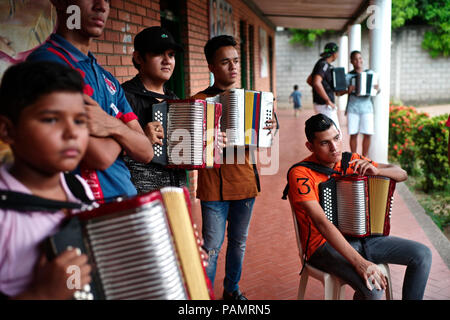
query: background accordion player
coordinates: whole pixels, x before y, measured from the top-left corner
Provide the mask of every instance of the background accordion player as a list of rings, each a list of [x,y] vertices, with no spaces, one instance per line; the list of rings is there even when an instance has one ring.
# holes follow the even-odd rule
[[[175,167],[189,169],[208,168],[219,167],[221,162],[218,140],[220,121],[222,114],[222,105],[213,101],[209,101],[194,99],[187,99],[185,100],[170,100],[152,106],[152,121],[157,121],[161,122],[164,129],[164,137],[162,146],[157,144],[153,145],[154,151],[154,157],[151,162],[170,167]]]
[[[266,121],[273,119],[273,101],[274,97],[272,92],[266,92],[241,89],[229,89],[212,99],[222,104],[222,111],[221,130],[227,134],[227,146],[245,146],[268,147],[272,146],[272,135],[269,129],[262,129],[267,126]]]
[[[207,300],[213,297],[212,289],[205,273],[191,219],[188,192],[186,188],[166,187],[160,190],[140,195],[118,202],[108,203],[90,211],[85,211],[71,217],[61,231],[46,241],[48,257],[51,258],[66,250],[68,246],[77,247],[87,254],[92,268],[92,281],[89,287],[75,293],[75,299],[105,299],[109,300],[124,299],[172,299],[181,300],[186,299]]]
[[[328,219],[345,235],[359,237],[364,237],[372,235],[389,235],[390,229],[390,219],[393,201],[393,195],[396,183],[393,179],[381,176],[361,176],[353,175],[339,178],[331,179],[319,185],[319,191],[320,203]]]

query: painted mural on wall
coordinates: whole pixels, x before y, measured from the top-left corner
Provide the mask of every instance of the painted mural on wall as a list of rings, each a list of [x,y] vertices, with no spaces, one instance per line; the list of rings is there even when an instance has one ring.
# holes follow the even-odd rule
[[[51,4],[48,0],[0,0],[0,78],[2,78],[4,71],[11,65],[25,60],[28,54],[36,47],[43,43],[54,29],[56,18],[56,14]],[[8,147],[0,141],[0,162],[10,161],[11,155]]]
[[[210,38],[221,35],[230,35],[236,37],[236,25],[233,19],[233,8],[229,3],[224,0],[210,0],[209,4],[210,22]],[[208,73],[210,74],[210,85],[214,84],[214,77],[212,73]]]
[[[210,0],[210,38],[220,35],[227,35],[236,36],[235,31],[235,25],[233,19],[233,10],[230,4],[223,0]]]

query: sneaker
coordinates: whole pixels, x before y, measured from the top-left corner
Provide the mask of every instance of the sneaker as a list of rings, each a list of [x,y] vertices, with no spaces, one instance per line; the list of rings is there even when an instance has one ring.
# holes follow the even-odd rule
[[[223,300],[249,300],[240,292],[239,288],[232,293],[231,294],[224,290],[223,293]]]

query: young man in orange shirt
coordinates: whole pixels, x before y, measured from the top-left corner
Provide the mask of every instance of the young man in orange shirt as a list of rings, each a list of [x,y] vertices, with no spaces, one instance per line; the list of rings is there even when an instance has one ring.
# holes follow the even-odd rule
[[[431,251],[425,246],[417,242],[390,236],[371,236],[363,238],[343,236],[339,230],[328,220],[319,202],[318,184],[329,179],[327,175],[303,166],[295,166],[289,173],[289,200],[295,212],[300,229],[302,246],[309,264],[321,270],[336,275],[355,289],[355,299],[380,299],[386,286],[386,280],[376,264],[385,263],[407,265],[403,286],[402,299],[422,300],[431,265]],[[342,174],[343,170],[341,165],[342,155],[342,135],[332,120],[323,114],[317,114],[306,121],[305,128],[307,138],[306,147],[313,153],[303,161],[309,161],[329,168]],[[373,175],[379,175],[388,177],[398,182],[405,181],[408,177],[404,170],[394,165],[377,163],[354,152],[351,156],[346,174]]]

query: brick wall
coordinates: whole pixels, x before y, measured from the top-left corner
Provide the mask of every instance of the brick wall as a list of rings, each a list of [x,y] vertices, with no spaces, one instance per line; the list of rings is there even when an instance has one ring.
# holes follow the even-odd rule
[[[133,77],[137,72],[132,63],[133,42],[134,36],[144,28],[156,25],[160,25],[160,12],[159,0],[113,0],[111,4],[110,14],[104,31],[102,36],[94,41],[92,45],[91,50],[95,55],[99,63],[115,76],[121,83]]]
[[[118,78],[121,83],[131,78],[137,73],[132,64],[133,41],[136,34],[143,29],[150,26],[160,25],[160,9],[159,0],[113,0],[111,4],[111,11],[103,35],[92,43],[92,51],[101,65]],[[185,48],[184,58],[185,68],[185,82],[186,96],[190,96],[209,86],[209,73],[203,50],[203,46],[209,38],[209,0],[186,0],[186,6],[180,10],[186,27],[182,31],[182,41]],[[275,43],[275,31],[267,25],[243,2],[239,0],[227,0],[232,5],[235,27],[235,36],[238,43],[237,49],[239,53],[239,21],[244,20],[246,24],[254,26],[254,36],[253,57],[248,56],[247,66],[249,71],[249,59],[253,59],[254,65],[254,88],[258,90],[270,91],[270,77],[260,78],[259,40],[259,28],[264,28],[268,36],[272,37]],[[275,85],[275,56],[274,54],[273,77],[273,82]],[[241,87],[239,76],[238,87]]]
[[[186,89],[186,95],[192,95],[200,91],[209,86],[209,73],[203,50],[204,45],[209,38],[209,0],[187,0],[187,12],[186,16],[187,20],[187,56],[185,60],[187,82]],[[254,63],[255,85],[255,89],[265,91],[270,91],[270,77],[260,78],[259,45],[259,27],[264,28],[268,36],[275,37],[275,31],[263,22],[244,2],[237,0],[228,0],[228,2],[233,8],[233,18],[235,26],[235,37],[238,44],[237,49],[240,53],[240,46],[239,21],[244,20],[249,25],[254,25],[254,58],[248,55],[248,59],[253,59]],[[241,87],[240,76],[237,87]],[[275,55],[274,57],[274,69],[275,71]],[[275,77],[273,81],[275,84]]]
[[[135,76],[137,72],[132,63],[133,41],[136,34],[146,27],[160,25],[160,9],[159,0],[113,0],[111,4],[111,11],[103,35],[94,41],[91,49],[100,64],[115,76],[121,83]],[[189,97],[209,86],[210,78],[207,63],[204,56],[203,47],[210,37],[209,28],[209,0],[186,0],[185,5],[181,10],[182,22],[186,27],[181,34],[184,47],[185,95]],[[268,36],[272,37],[275,44],[275,31],[267,25],[245,4],[239,0],[227,0],[232,5],[235,28],[235,37],[238,44],[237,49],[240,53],[240,47],[239,20],[246,21],[246,32],[248,32],[248,25],[252,25],[254,29],[253,55],[251,58],[247,48],[247,73],[250,73],[250,58],[254,63],[254,86],[255,90],[270,91],[270,77],[261,78],[260,73],[259,40],[259,28],[264,28]],[[197,177],[196,171],[189,171],[192,199],[195,199],[195,193]],[[275,92],[275,53],[273,59],[273,83]],[[236,87],[241,87],[240,78]]]

